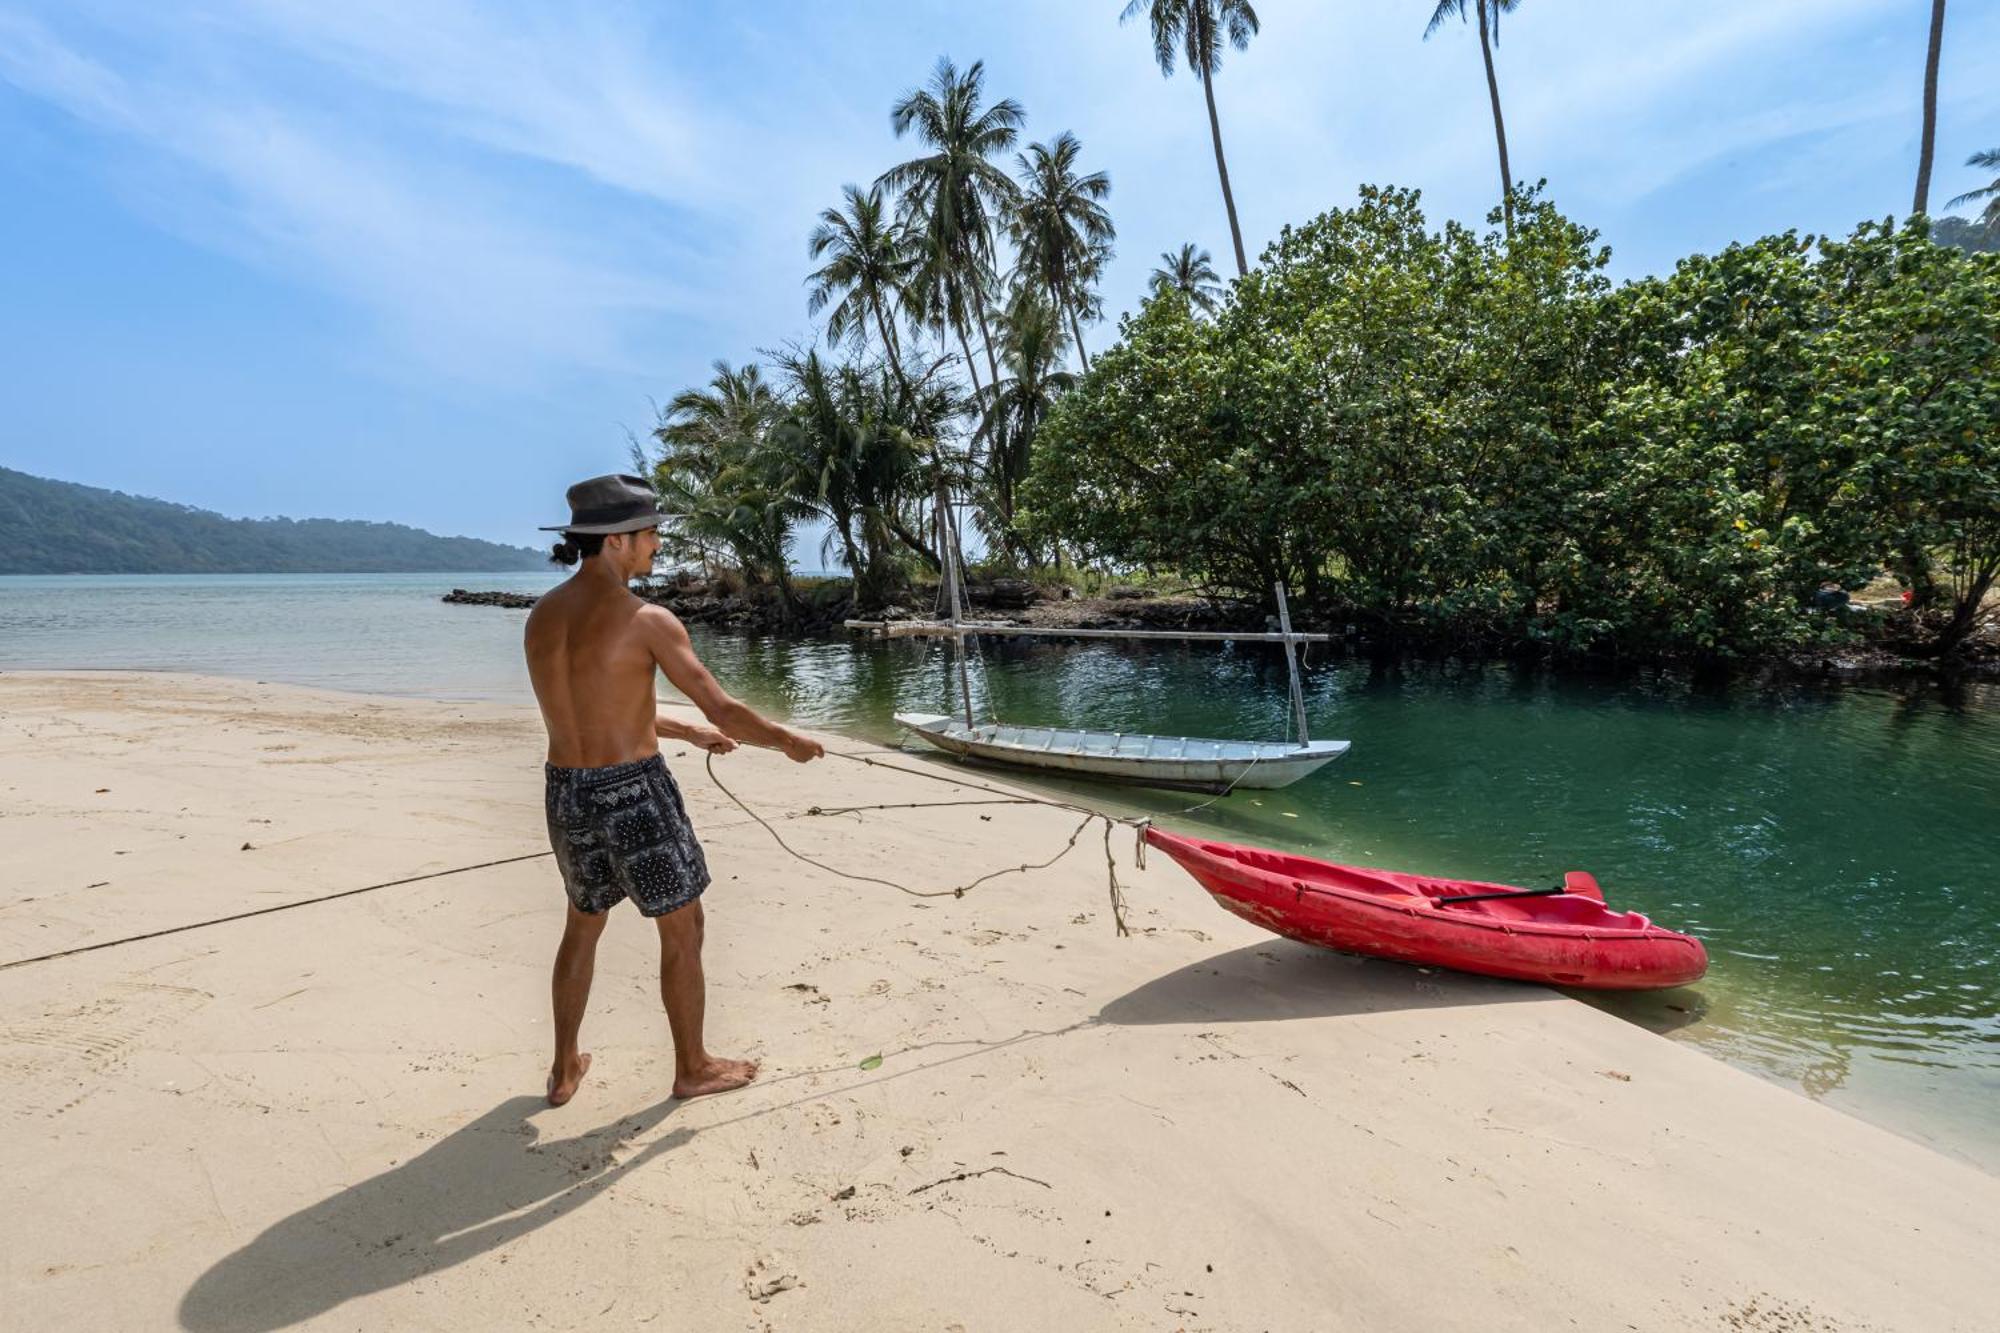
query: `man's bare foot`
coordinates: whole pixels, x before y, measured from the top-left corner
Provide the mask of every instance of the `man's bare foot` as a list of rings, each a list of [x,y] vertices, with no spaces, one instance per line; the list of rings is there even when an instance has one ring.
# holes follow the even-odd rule
[[[672,1088],[673,1097],[685,1099],[729,1091],[745,1086],[756,1078],[759,1068],[755,1062],[729,1059],[711,1058],[693,1074],[677,1077]]]
[[[548,1080],[547,1099],[551,1106],[562,1106],[573,1097],[580,1083],[590,1067],[591,1057],[588,1053],[580,1053],[568,1068],[558,1066],[552,1069]]]

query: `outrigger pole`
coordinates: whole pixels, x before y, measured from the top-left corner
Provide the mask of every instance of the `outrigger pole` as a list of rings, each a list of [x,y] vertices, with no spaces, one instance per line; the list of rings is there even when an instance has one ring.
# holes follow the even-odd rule
[[[949,625],[954,632],[960,629],[961,611],[957,563],[958,547],[955,523],[952,517],[946,481],[941,468],[936,477],[937,528],[942,564],[942,575],[948,591]],[[964,634],[953,632],[952,636],[966,726],[970,729],[975,725],[967,670]]]
[[[1274,587],[1289,676],[1290,695],[1294,713],[1298,743],[1302,749],[1310,743],[1307,718],[1298,663],[1295,651],[1295,638],[1305,637],[1293,635],[1285,586],[1281,580]]]

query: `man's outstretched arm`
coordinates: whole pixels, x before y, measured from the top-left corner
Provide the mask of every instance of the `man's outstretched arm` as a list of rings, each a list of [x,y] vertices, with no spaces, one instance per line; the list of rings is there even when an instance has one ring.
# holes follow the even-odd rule
[[[661,712],[656,712],[655,735],[662,739],[674,739],[692,743],[714,754],[727,754],[738,746],[736,742],[712,725],[681,722]]]
[[[824,756],[823,746],[793,729],[771,721],[724,691],[695,654],[687,632],[676,617],[662,608],[649,606],[640,611],[640,622],[646,642],[658,666],[673,685],[728,737],[745,743],[782,750],[797,763]]]

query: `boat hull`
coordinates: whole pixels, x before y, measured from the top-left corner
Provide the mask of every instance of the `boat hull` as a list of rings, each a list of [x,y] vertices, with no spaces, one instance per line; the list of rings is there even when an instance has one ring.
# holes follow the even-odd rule
[[[1288,743],[1248,742],[991,724],[969,727],[962,720],[934,714],[895,714],[895,722],[937,748],[964,758],[1064,774],[1120,781],[1140,785],[1210,791],[1279,788],[1295,782],[1344,754],[1350,747],[1347,741],[1320,741],[1301,747]]]
[[[1640,913],[1611,911],[1589,875],[1571,871],[1565,894],[1447,904],[1438,900],[1460,894],[1519,893],[1513,886],[1431,878],[1348,866],[1263,849],[1176,835],[1148,826],[1147,842],[1172,856],[1227,911],[1286,938],[1346,952],[1564,987],[1612,990],[1662,989],[1691,983],[1706,973],[1707,955],[1699,939],[1655,925]]]

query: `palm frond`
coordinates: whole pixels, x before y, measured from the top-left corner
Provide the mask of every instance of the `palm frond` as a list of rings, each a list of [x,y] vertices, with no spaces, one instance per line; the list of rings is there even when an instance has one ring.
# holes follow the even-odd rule
[[[2000,177],[1987,185],[1961,194],[1947,201],[1946,208],[1953,208],[1983,199],[1993,199],[1996,205],[1986,210],[1985,219],[1990,227],[2000,222]],[[1966,166],[1987,169],[2000,169],[2000,148],[1977,152],[1967,159]]]

